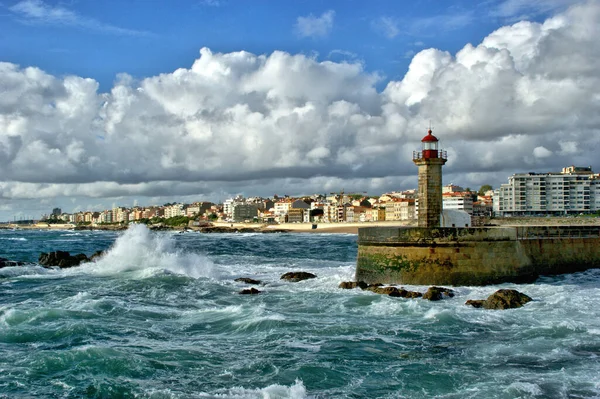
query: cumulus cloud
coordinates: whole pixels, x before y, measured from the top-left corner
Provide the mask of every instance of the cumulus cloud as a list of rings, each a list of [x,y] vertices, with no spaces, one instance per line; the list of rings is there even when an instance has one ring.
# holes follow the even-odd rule
[[[325,61],[279,51],[262,55],[245,52],[215,53],[204,47],[191,67],[139,80],[122,74],[109,92],[101,93],[95,80],[76,76],[57,77],[36,68],[0,62],[0,171],[0,202],[54,197],[105,198],[187,196],[199,195],[222,201],[229,192],[249,195],[296,194],[349,190],[376,192],[416,186],[416,169],[412,162],[412,151],[418,149],[430,120],[450,158],[444,170],[445,180],[459,183],[467,178],[469,185],[498,184],[515,172],[559,170],[570,164],[595,165],[600,145],[600,48],[597,44],[600,28],[600,4],[591,0],[541,23],[521,22],[496,30],[477,45],[468,44],[455,54],[436,49],[425,49],[415,55],[403,80],[389,82],[383,91],[376,90],[381,78],[364,70],[362,63]]]
[[[311,37],[315,38],[327,36],[332,30],[335,16],[335,11],[331,10],[327,10],[319,18],[311,14],[305,17],[298,17],[295,26],[296,33],[301,37]]]

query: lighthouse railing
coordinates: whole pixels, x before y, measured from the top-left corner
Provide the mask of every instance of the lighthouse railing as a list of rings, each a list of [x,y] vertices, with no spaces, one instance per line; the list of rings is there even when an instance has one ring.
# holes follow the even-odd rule
[[[437,150],[437,157],[434,156],[434,158],[439,158],[447,160],[447,151],[445,150],[440,150]],[[413,151],[413,160],[423,159],[423,151]]]

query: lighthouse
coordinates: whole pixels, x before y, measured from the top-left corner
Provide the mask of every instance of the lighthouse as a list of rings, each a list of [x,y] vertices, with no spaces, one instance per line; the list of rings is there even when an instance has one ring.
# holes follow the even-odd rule
[[[421,151],[413,151],[413,161],[418,167],[418,199],[419,203],[418,218],[418,226],[427,228],[440,227],[440,221],[442,210],[442,166],[447,162],[447,156],[446,152],[438,148],[438,140],[432,133],[430,128],[427,135],[421,140],[422,146]]]

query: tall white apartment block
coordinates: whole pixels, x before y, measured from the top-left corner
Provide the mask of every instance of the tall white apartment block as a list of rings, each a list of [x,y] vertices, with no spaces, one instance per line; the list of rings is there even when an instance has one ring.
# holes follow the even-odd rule
[[[520,173],[509,177],[507,184],[502,184],[500,188],[494,191],[493,202],[493,208],[496,216],[562,215],[596,212],[600,209],[600,174],[594,174],[591,167],[580,167],[570,166],[565,168],[559,173]]]

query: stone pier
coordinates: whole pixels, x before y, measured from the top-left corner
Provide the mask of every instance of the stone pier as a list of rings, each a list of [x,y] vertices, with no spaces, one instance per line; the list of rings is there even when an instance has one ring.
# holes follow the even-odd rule
[[[569,273],[600,267],[600,226],[527,226],[521,227],[442,228],[398,227],[372,227],[359,229],[356,280],[371,283],[429,285],[433,284],[463,286],[495,284],[507,282],[533,282],[539,275]]]

